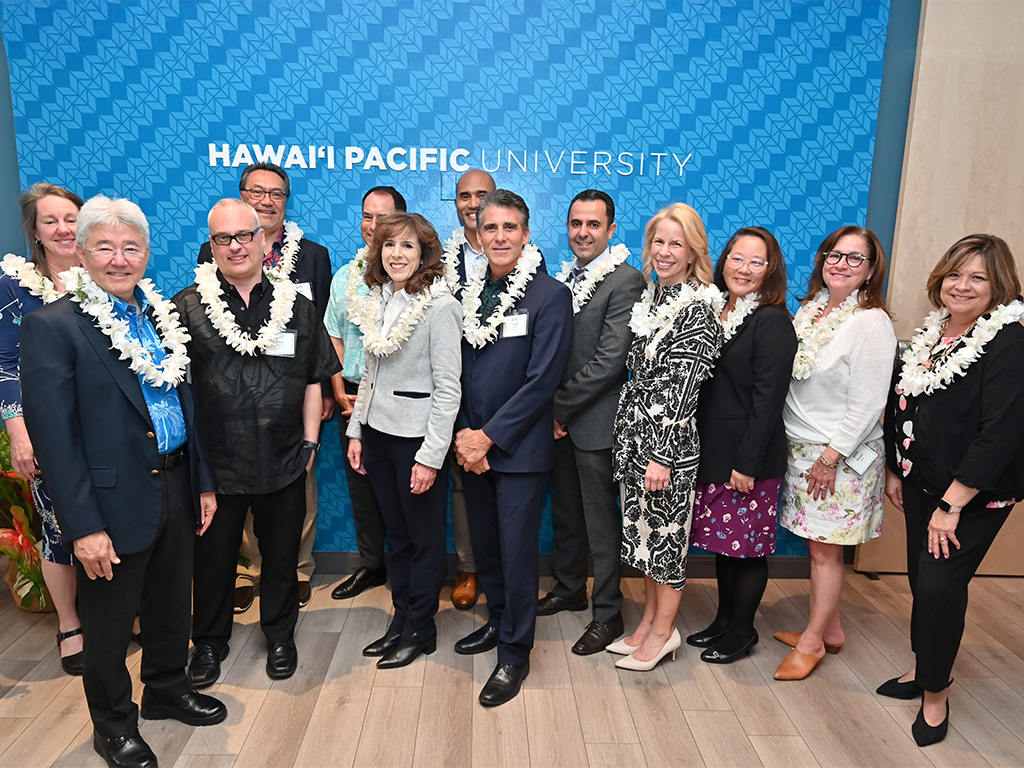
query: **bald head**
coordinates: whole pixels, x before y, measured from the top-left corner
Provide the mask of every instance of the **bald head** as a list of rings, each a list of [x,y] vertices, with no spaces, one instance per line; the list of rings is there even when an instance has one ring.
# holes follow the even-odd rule
[[[477,227],[476,213],[480,204],[486,196],[495,190],[496,186],[494,181],[490,174],[480,169],[471,169],[460,177],[456,186],[456,197],[455,202],[459,218],[465,229],[467,238],[475,246]]]

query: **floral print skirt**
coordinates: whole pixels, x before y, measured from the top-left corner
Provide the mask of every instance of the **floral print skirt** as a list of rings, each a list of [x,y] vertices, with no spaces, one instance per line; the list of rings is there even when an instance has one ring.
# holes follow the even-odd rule
[[[807,489],[807,472],[827,445],[808,443],[789,443],[788,465],[781,489],[779,523],[800,537],[824,543],[843,545],[854,545],[864,543],[881,535],[882,527],[884,479],[884,446],[882,440],[873,440],[864,444],[875,452],[875,458],[863,474],[859,475],[841,461],[837,470],[835,492],[824,499],[813,500]]]
[[[744,494],[722,483],[699,483],[696,487],[691,539],[692,545],[714,553],[743,558],[765,556],[774,553],[778,501],[782,478],[756,480],[751,493]]]

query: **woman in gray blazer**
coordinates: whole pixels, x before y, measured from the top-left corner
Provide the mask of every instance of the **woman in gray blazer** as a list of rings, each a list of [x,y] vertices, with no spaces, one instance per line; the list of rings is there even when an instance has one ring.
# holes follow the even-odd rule
[[[347,432],[349,441],[348,459],[356,471],[368,475],[379,504],[390,546],[389,567],[395,615],[385,635],[362,650],[364,655],[380,657],[376,666],[383,669],[408,665],[421,653],[430,654],[436,649],[435,615],[444,574],[445,544],[446,473],[442,473],[461,397],[461,305],[451,294],[445,275],[440,242],[433,227],[419,214],[397,213],[382,218],[376,228],[364,278],[371,293],[350,302],[349,315],[362,333],[368,360]]]

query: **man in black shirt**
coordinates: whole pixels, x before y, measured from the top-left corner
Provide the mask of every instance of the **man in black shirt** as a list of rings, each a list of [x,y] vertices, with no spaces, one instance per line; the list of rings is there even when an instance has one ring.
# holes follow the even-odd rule
[[[195,283],[174,298],[192,338],[188,346],[217,482],[218,518],[196,548],[193,601],[193,654],[188,673],[197,689],[212,685],[219,675],[221,661],[226,657],[231,630],[235,564],[246,512],[251,506],[262,559],[261,627],[268,640],[267,675],[278,680],[293,675],[298,661],[293,635],[298,613],[298,581],[295,569],[305,508],[304,479],[313,466],[323,405],[321,383],[341,368],[317,310],[293,283],[263,269],[264,233],[255,210],[242,200],[225,199],[213,206],[208,219],[214,263],[200,266]]]

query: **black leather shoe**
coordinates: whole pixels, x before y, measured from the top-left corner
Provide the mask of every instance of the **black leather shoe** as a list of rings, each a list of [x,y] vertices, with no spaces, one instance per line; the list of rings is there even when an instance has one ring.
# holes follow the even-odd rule
[[[479,695],[479,700],[482,705],[488,707],[500,705],[509,701],[519,694],[523,682],[529,674],[529,661],[522,665],[502,664],[497,665]]]
[[[488,624],[482,627],[456,642],[454,648],[457,653],[465,655],[469,655],[481,653],[491,650],[498,645],[499,629]]]
[[[729,664],[748,654],[753,647],[758,643],[759,639],[758,633],[755,629],[749,640],[741,645],[737,650],[730,652],[721,651],[718,646],[710,648],[705,648],[700,655],[701,660],[708,663],[721,664]]]
[[[130,733],[106,739],[94,731],[93,740],[93,746],[96,753],[103,757],[108,766],[115,767],[138,768],[156,768],[158,764],[156,756],[140,735],[137,729],[133,729]]]
[[[942,722],[936,726],[929,725],[925,720],[923,712],[923,702],[916,719],[912,725],[912,734],[916,743],[920,747],[925,747],[942,741],[947,735],[949,719],[949,704],[947,698],[946,705],[946,716]]]
[[[386,568],[382,567],[375,569],[371,569],[361,566],[354,573],[335,588],[330,595],[334,599],[347,599],[357,596],[367,589],[385,584],[387,580]]]
[[[624,626],[621,613],[617,613],[610,621],[605,623],[594,621],[590,623],[583,634],[571,648],[573,653],[579,655],[590,655],[605,650],[608,645],[624,633]]]
[[[904,700],[911,700],[920,697],[924,690],[914,681],[900,682],[899,677],[896,677],[885,682],[876,689],[876,693],[880,695],[895,699]]]
[[[684,641],[689,645],[696,647],[706,648],[711,647],[721,639],[725,635],[727,630],[723,630],[720,632],[711,632],[708,628],[687,636]]]
[[[205,689],[213,685],[218,679],[220,675],[220,663],[228,656],[228,646],[218,649],[208,643],[201,643],[194,651],[187,672],[189,678],[193,686],[197,690]]]
[[[294,642],[279,642],[271,644],[269,648],[266,669],[267,675],[273,679],[287,679],[293,675],[297,667],[297,652]]]
[[[585,589],[584,591],[575,595],[568,597],[559,597],[553,593],[549,593],[538,601],[537,610],[537,616],[544,616],[553,615],[565,610],[576,612],[585,611],[589,606]]]
[[[396,646],[401,638],[401,633],[389,629],[386,634],[365,647],[362,651],[362,656],[373,657],[379,657],[386,656],[388,652]]]
[[[61,665],[64,672],[69,675],[78,676],[82,675],[84,670],[84,651],[79,652],[65,656],[61,656]],[[83,628],[79,627],[66,632],[60,632],[56,633],[56,641],[59,653],[60,646],[63,641],[72,637],[82,634]]]
[[[211,696],[192,691],[170,700],[162,700],[150,694],[148,687],[143,690],[140,711],[142,718],[151,720],[173,719],[186,724],[196,726],[212,725],[225,721],[228,710],[222,702]]]
[[[377,669],[388,669],[406,666],[416,659],[421,653],[428,655],[433,653],[436,649],[436,634],[426,638],[422,638],[415,633],[409,637],[400,639],[394,647],[390,649],[388,653],[377,662]]]

